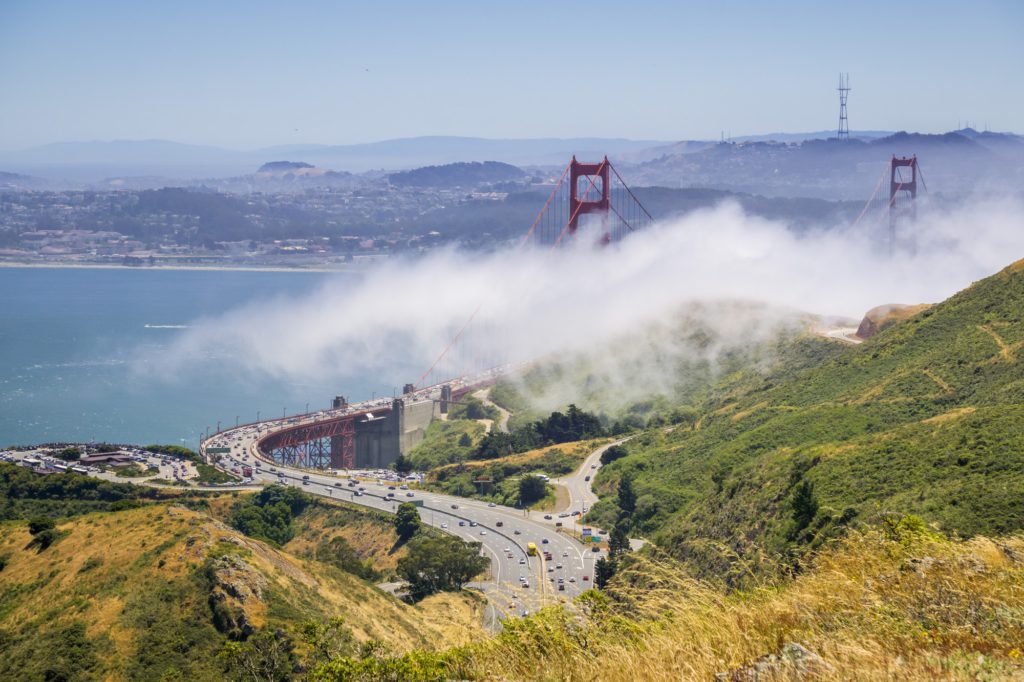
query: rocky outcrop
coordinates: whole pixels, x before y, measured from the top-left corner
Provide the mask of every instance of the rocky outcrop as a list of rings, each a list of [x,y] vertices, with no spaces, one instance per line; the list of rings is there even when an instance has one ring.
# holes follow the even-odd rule
[[[910,305],[898,304],[885,304],[871,309],[866,313],[857,330],[856,336],[862,339],[868,339],[887,328],[916,314],[930,307],[929,304]]]
[[[213,613],[214,625],[222,632],[236,639],[244,639],[256,631],[258,624],[253,622],[252,613],[254,607],[258,605],[262,608],[267,579],[238,555],[225,555],[208,559],[205,568],[205,574],[210,584],[209,604]]]
[[[716,674],[716,679],[722,682],[765,682],[777,680],[812,680],[833,671],[833,667],[816,654],[798,643],[791,642],[784,645],[778,654],[773,653],[761,657],[747,665],[730,672]]]

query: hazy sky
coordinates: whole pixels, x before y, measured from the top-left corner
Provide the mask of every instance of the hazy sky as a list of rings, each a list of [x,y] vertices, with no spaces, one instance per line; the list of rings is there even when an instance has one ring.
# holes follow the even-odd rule
[[[849,120],[852,129],[904,129],[940,133],[968,120],[974,127],[1024,132],[1024,3],[1019,0],[959,2],[601,2],[372,2],[179,0],[175,2],[0,0],[0,149],[15,149],[53,141],[156,138],[240,148],[293,143],[348,143],[433,134],[516,138],[594,136],[662,139],[717,138],[722,130],[737,134],[834,129],[837,116],[836,80],[839,70],[850,72]]]

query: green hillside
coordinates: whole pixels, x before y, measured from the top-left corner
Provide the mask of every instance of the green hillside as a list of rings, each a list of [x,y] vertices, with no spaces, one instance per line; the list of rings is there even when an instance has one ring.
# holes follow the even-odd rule
[[[1024,344],[1024,265],[1018,263],[855,347],[842,347],[832,341],[805,339],[788,350],[768,375],[746,370],[722,378],[700,407],[694,427],[650,430],[629,444],[631,455],[603,469],[596,487],[610,494],[624,472],[632,471],[639,496],[633,531],[648,535],[677,557],[686,559],[704,575],[733,581],[745,575],[773,572],[850,524],[877,521],[889,514],[915,513],[951,535],[1000,534],[1024,528],[1024,371],[1018,357]],[[824,361],[807,369],[803,360],[827,345]],[[593,515],[606,518],[616,513],[611,500],[597,505]],[[811,503],[796,510],[797,490]]]

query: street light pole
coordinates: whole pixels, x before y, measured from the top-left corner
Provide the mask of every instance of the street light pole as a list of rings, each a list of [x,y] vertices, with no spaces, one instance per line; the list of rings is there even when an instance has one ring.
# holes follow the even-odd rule
[[[236,428],[238,427],[239,423],[240,415],[237,415],[236,418]]]

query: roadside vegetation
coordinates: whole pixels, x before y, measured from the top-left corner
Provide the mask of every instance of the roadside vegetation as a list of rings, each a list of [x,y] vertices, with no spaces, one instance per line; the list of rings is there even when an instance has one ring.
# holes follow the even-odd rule
[[[469,497],[511,506],[522,506],[520,482],[530,475],[542,473],[552,477],[562,476],[573,472],[580,466],[587,455],[603,443],[603,438],[544,447],[522,453],[490,460],[474,460],[440,467],[428,473],[423,485],[427,489],[454,495]],[[544,494],[539,497],[530,495],[530,504],[549,497],[554,500],[554,493],[550,486],[544,486]]]

